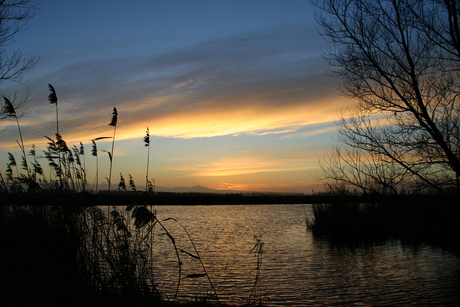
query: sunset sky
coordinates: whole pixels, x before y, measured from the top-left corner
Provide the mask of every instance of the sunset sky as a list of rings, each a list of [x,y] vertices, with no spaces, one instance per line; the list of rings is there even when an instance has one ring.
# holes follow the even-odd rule
[[[318,159],[334,144],[336,120],[340,111],[351,103],[336,89],[340,81],[327,75],[328,65],[321,55],[326,46],[318,31],[314,16],[314,9],[309,1],[112,1],[94,0],[90,1],[46,0],[37,15],[28,22],[25,30],[17,34],[9,50],[20,49],[23,53],[40,57],[39,65],[24,76],[22,84],[5,82],[0,85],[3,96],[12,96],[14,92],[30,91],[30,101],[27,105],[28,112],[20,121],[27,150],[34,144],[40,153],[46,146],[44,135],[53,137],[55,132],[55,107],[48,102],[48,83],[55,87],[59,101],[60,132],[68,145],[85,144],[88,181],[92,185],[95,177],[95,158],[90,155],[92,138],[112,135],[113,129],[109,126],[114,106],[119,111],[114,157],[112,183],[118,183],[120,171],[126,179],[130,173],[139,187],[145,184],[147,149],[143,143],[146,127],[150,129],[151,140],[149,177],[154,178],[157,186],[172,187],[201,185],[211,189],[309,193],[320,186],[314,176],[318,171]],[[10,120],[0,123],[0,172],[5,173],[8,152],[13,152],[19,161],[20,156],[16,142],[19,138],[15,122]],[[100,183],[108,174],[109,159],[106,153],[99,152]],[[98,142],[99,149],[110,150],[111,140]],[[43,158],[40,163],[44,166],[48,163]]]

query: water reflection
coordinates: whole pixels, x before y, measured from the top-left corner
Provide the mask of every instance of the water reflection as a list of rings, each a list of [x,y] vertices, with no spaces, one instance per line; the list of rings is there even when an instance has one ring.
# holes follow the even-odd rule
[[[345,246],[332,246],[325,242],[316,242],[315,247],[316,252],[315,267],[316,272],[308,283],[307,292],[314,293],[322,293],[316,299],[327,305],[339,303],[345,305],[359,304],[372,305],[388,305],[413,306],[428,305],[453,306],[458,305],[460,297],[458,291],[460,285],[458,276],[459,268],[459,259],[451,254],[426,246],[421,247],[419,251],[415,252],[407,248],[402,247],[397,241],[371,246],[356,246],[352,248]],[[321,263],[317,260],[321,258]]]
[[[443,250],[427,246],[421,246],[416,250],[404,247],[397,241],[354,246],[332,244],[324,240],[315,240],[305,229],[305,216],[312,208],[308,205],[231,205],[227,206],[157,206],[157,212],[159,219],[171,217],[176,218],[187,228],[200,253],[222,301],[241,304],[249,296],[254,280],[256,262],[250,251],[254,245],[254,235],[261,236],[264,243],[263,265],[261,276],[261,282],[268,306],[366,305],[417,306],[425,305],[456,306],[460,304],[460,261],[458,257]],[[163,283],[159,286],[173,294],[177,277],[175,257],[167,236],[158,233],[154,249],[156,257],[155,273]],[[209,282],[205,278],[183,279],[179,299],[192,298],[196,295],[203,295],[210,292]],[[184,232],[177,224],[165,222],[183,250],[194,250]],[[183,275],[202,273],[198,261],[183,254]]]

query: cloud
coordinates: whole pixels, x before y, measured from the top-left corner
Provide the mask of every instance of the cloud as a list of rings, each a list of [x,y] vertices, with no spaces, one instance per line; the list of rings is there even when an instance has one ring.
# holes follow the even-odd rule
[[[37,138],[44,134],[52,135],[54,130],[53,109],[47,102],[47,83],[53,84],[59,97],[60,129],[66,139],[77,141],[105,135],[110,131],[108,125],[114,105],[119,109],[119,123],[118,138],[125,139],[139,137],[148,125],[152,135],[185,138],[205,137],[246,133],[261,134],[295,130],[303,126],[333,120],[343,100],[330,88],[337,81],[325,75],[327,65],[319,56],[321,39],[313,28],[305,25],[266,29],[179,48],[168,52],[147,54],[129,57],[73,63],[33,80],[30,85],[35,97],[31,105],[34,109],[33,116],[28,122],[34,131],[41,131]]]
[[[305,171],[317,167],[317,154],[314,150],[320,150],[316,146],[298,145],[296,146],[289,146],[266,148],[249,148],[238,150],[228,156],[209,161],[204,164],[191,164],[173,169],[187,173],[187,176],[196,177],[223,177],[245,175],[267,173]]]

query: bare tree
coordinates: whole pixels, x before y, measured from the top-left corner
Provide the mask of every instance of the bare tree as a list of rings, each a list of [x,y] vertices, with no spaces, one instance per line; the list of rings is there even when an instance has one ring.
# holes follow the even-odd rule
[[[39,1],[35,0],[0,0],[0,82],[6,80],[12,80],[16,81],[20,80],[23,73],[34,67],[37,63],[37,57],[24,55],[21,51],[15,50],[7,52],[6,48],[12,41],[15,34],[22,30],[28,19],[34,16],[37,12]]]
[[[454,187],[460,191],[460,106],[458,98],[460,91],[460,28],[459,24],[460,6],[456,0],[322,0],[313,2],[322,11],[315,17],[322,28],[322,34],[331,45],[325,56],[331,65],[333,74],[343,79],[342,91],[345,95],[358,101],[356,108],[341,118],[339,130],[340,142],[379,162],[368,164],[378,168],[384,163],[398,167],[394,179],[405,173],[404,180],[418,183],[417,188],[424,187],[444,191]],[[363,169],[362,175],[373,176],[375,169]],[[349,182],[353,184],[356,179],[351,175]]]
[[[28,19],[32,17],[36,14],[40,1],[36,0],[0,0],[0,85],[4,80],[20,81],[23,73],[35,67],[38,61],[38,57],[24,55],[21,51],[17,50],[7,51],[7,47],[12,43],[15,34],[22,30]],[[20,110],[27,102],[29,95],[27,90],[25,94],[19,95],[15,93],[9,99],[16,110]],[[3,107],[0,112],[0,120],[5,119],[9,115],[3,112]],[[0,89],[3,95],[7,94]],[[22,116],[20,112],[17,116]]]

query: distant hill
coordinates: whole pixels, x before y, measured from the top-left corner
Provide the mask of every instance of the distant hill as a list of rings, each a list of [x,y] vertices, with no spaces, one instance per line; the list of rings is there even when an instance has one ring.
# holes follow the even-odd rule
[[[188,187],[175,187],[171,188],[158,186],[155,189],[156,192],[165,192],[184,193],[231,193],[239,193],[243,192],[244,191],[231,190],[217,190],[201,186],[202,185],[194,185],[196,186]]]

